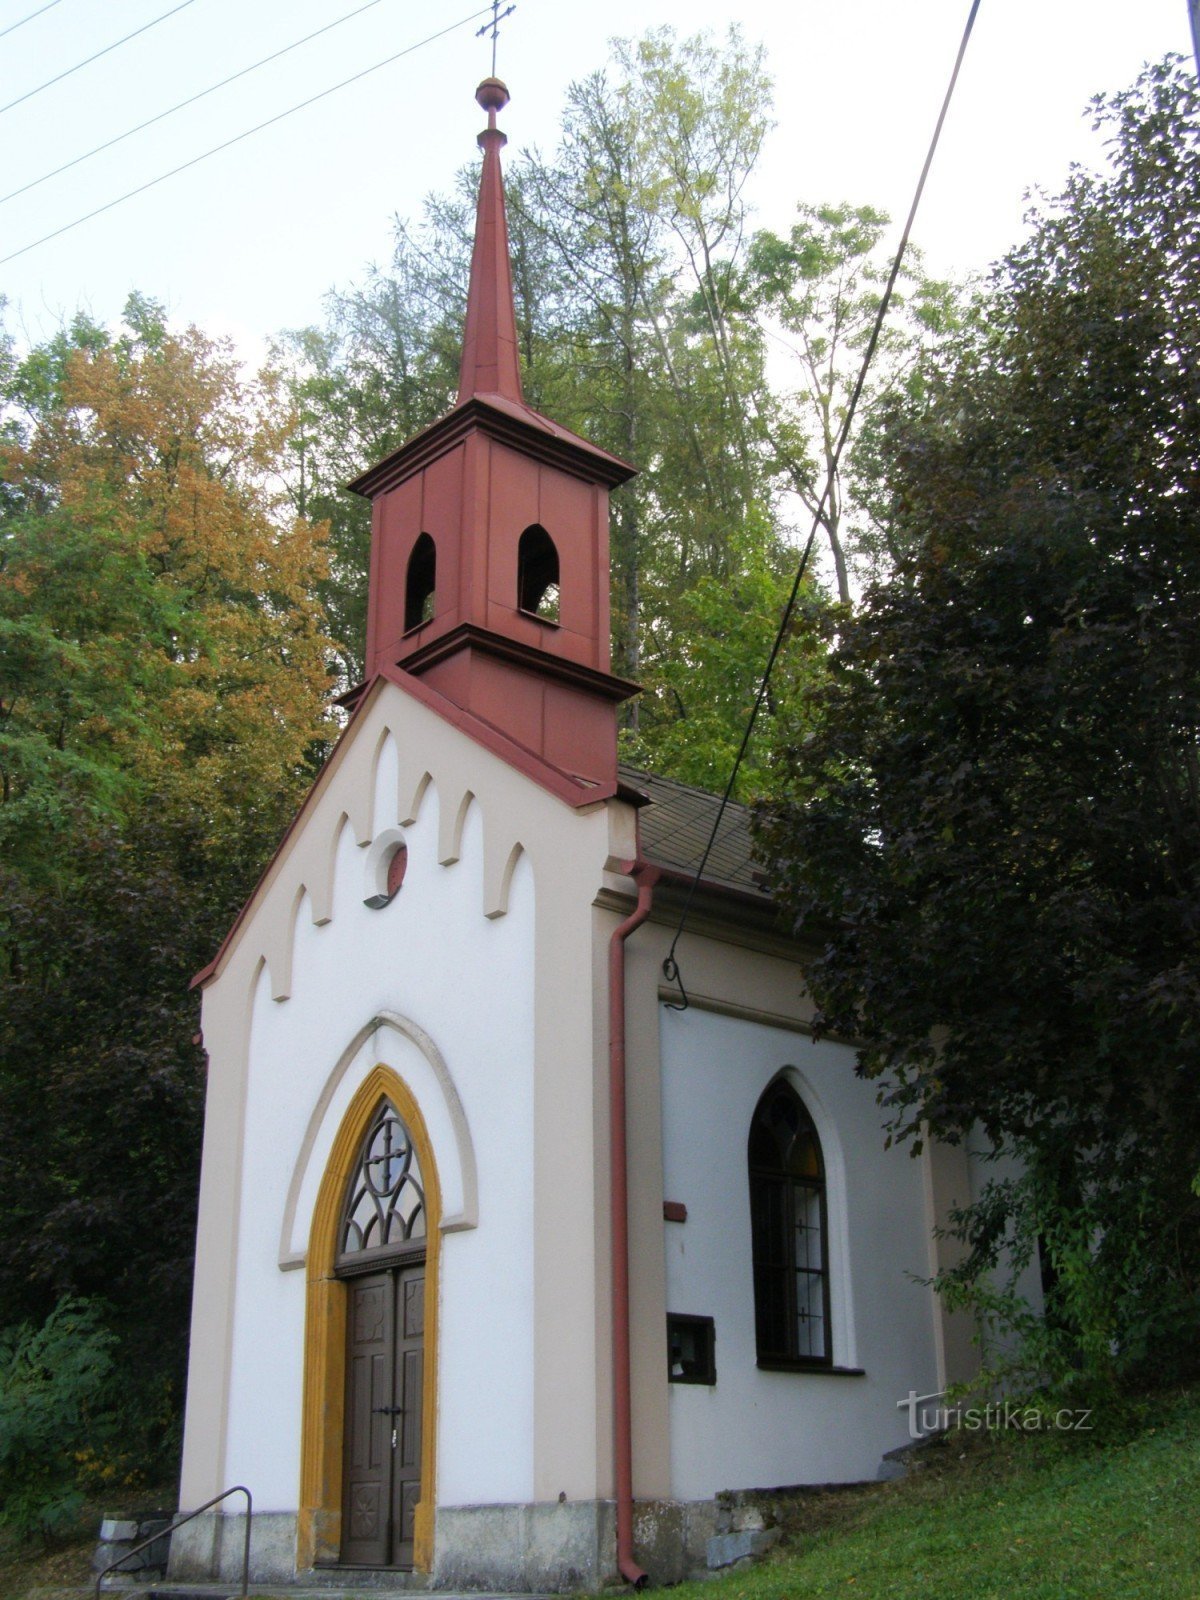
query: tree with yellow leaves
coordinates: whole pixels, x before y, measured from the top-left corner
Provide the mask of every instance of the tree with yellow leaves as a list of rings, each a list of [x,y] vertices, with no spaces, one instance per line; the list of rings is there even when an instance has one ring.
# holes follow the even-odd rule
[[[64,1300],[87,1299],[118,1340],[115,1392],[123,1465],[168,1469],[160,1451],[179,1399],[185,1349],[204,1075],[190,977],[207,961],[314,773],[332,729],[327,707],[332,651],[316,590],[326,571],[325,531],[292,514],[280,474],[291,418],[270,376],[246,380],[230,350],[194,329],[171,331],[159,307],[133,296],[118,337],[84,319],[20,360],[0,342],[0,1307],[0,1322],[42,1324]]]
[[[0,837],[11,859],[28,859],[73,817],[120,812],[152,802],[158,815],[191,821],[204,849],[249,831],[268,839],[311,774],[311,752],[327,737],[328,641],[315,589],[325,570],[324,532],[289,513],[279,473],[290,418],[270,377],[246,382],[229,350],[195,330],[170,332],[159,308],[135,295],[127,307],[128,332],[115,340],[85,321],[6,372],[0,520]]]

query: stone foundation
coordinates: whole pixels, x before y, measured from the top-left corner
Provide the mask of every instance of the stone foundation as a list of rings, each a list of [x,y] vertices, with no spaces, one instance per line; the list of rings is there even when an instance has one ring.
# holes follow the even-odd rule
[[[245,1512],[224,1514],[211,1511],[172,1531],[168,1576],[173,1581],[241,1582],[246,1520]],[[297,1515],[293,1512],[256,1512],[251,1521],[250,1577],[253,1582],[277,1584],[296,1582]]]
[[[253,1583],[297,1584],[308,1588],[345,1581],[350,1570],[364,1587],[448,1590],[486,1589],[494,1593],[595,1592],[619,1580],[616,1568],[615,1502],[604,1500],[438,1508],[435,1527],[435,1561],[432,1575],[326,1567],[296,1572],[297,1517],[293,1512],[254,1513],[249,1574]],[[766,1497],[743,1491],[707,1501],[638,1501],[634,1508],[634,1556],[656,1585],[694,1578],[757,1558],[779,1538]],[[240,1582],[245,1515],[209,1513],[173,1532],[168,1576],[174,1581]]]
[[[598,1590],[609,1578],[615,1569],[615,1515],[612,1501],[586,1501],[439,1508],[436,1516],[434,1586],[443,1589],[483,1587],[504,1592],[556,1592],[566,1590]]]

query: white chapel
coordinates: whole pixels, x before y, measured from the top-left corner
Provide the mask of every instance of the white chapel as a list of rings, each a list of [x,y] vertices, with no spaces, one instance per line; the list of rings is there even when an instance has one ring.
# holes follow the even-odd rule
[[[945,1315],[927,1283],[947,1246],[934,1231],[979,1181],[964,1149],[885,1150],[874,1088],[856,1077],[851,1045],[811,1039],[801,946],[783,936],[752,866],[746,814],[732,807],[696,891],[683,943],[688,1007],[661,966],[717,808],[712,795],[617,765],[617,709],[637,688],[610,673],[607,498],[635,469],[534,411],[522,400],[496,119],[508,91],[490,78],[476,96],[487,114],[459,398],[452,410],[354,483],[373,504],[367,672],[338,745],[201,983],[209,1068],[181,1496],[186,1511],[239,1483],[253,1491],[252,1577],[305,1583],[371,1568],[374,1582],[530,1591],[674,1580],[705,1567],[722,1491],[867,1479],[908,1435],[903,1396],[937,1391],[973,1370],[970,1328]],[[243,1517],[234,1498],[173,1536],[172,1576],[224,1578],[240,1571]]]

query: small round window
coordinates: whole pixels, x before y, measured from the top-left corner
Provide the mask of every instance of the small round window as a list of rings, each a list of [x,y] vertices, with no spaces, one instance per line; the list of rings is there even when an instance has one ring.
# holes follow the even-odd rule
[[[402,842],[396,845],[381,865],[379,873],[380,886],[376,893],[366,898],[365,904],[372,909],[379,909],[387,905],[393,900],[403,884],[407,865],[407,848]]]

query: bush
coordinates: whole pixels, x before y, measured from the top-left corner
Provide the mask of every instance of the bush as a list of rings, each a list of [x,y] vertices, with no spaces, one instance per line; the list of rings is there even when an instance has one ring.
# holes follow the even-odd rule
[[[101,1309],[97,1302],[68,1298],[61,1300],[40,1328],[26,1322],[0,1331],[0,1527],[22,1539],[38,1533],[45,1538],[69,1525],[81,1507],[80,1465],[112,1439],[116,1425],[112,1379],[116,1336],[103,1326]]]

